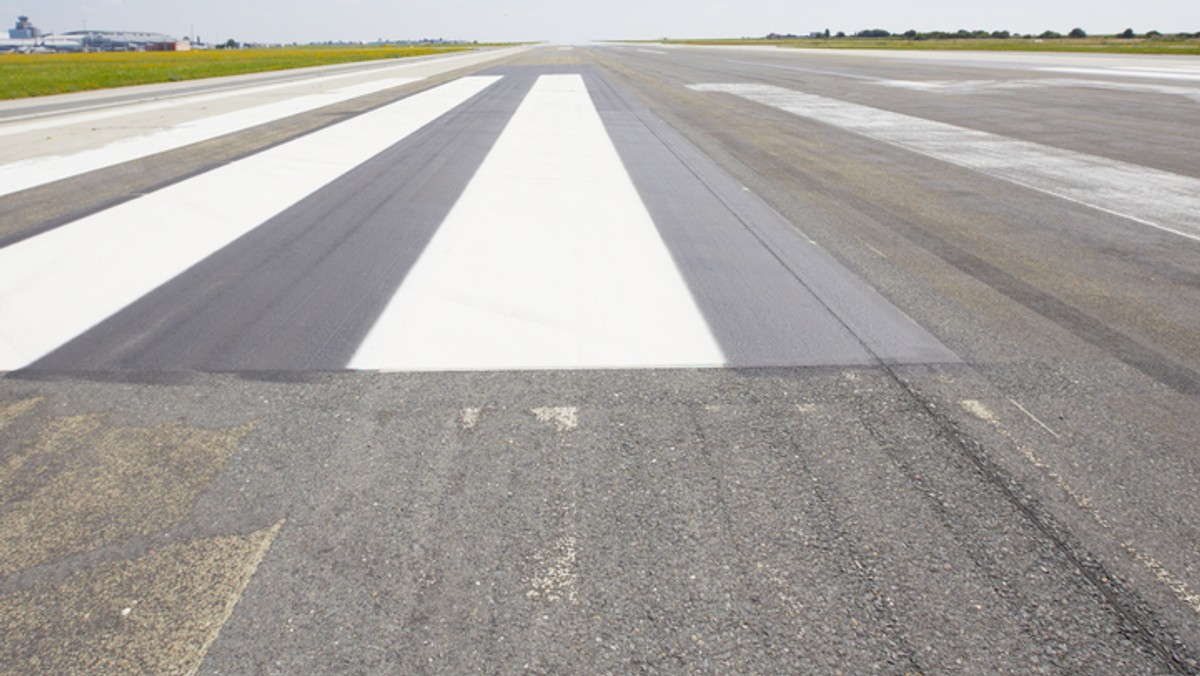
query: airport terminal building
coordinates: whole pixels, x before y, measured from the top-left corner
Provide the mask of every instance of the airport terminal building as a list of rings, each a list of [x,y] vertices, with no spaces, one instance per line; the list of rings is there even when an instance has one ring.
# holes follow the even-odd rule
[[[187,41],[180,41],[173,37],[159,33],[120,31],[107,31],[87,30],[67,32],[59,35],[78,41],[86,51],[186,51],[189,47]]]
[[[0,41],[0,51],[97,51],[186,51],[191,49],[191,44],[162,33],[125,31],[82,30],[51,34],[45,34],[33,25],[28,16],[20,16],[14,28],[8,30],[8,40]]]

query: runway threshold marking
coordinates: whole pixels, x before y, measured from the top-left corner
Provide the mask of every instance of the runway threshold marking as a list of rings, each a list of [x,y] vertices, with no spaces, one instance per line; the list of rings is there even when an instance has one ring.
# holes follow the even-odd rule
[[[579,75],[541,75],[463,193],[350,362],[350,369],[426,370],[723,366],[725,359],[634,186]]]
[[[16,370],[51,352],[272,217],[491,86],[500,77],[469,77],[456,80],[107,210],[0,249],[0,370]]]
[[[727,93],[1001,179],[1193,240],[1200,241],[1200,180],[1155,169],[988,133],[769,85],[755,84],[699,84],[689,87],[695,91]]]
[[[422,78],[386,78],[318,94],[311,94],[187,122],[144,135],[119,140],[97,148],[70,154],[38,157],[0,165],[0,196],[5,195],[204,141],[338,103],[418,81]]]

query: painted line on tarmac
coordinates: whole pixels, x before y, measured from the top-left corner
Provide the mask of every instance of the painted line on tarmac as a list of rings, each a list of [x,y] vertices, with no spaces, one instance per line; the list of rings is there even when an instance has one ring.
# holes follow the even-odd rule
[[[541,75],[469,184],[348,365],[351,369],[464,370],[721,366],[726,360],[635,188],[579,75]]]
[[[78,124],[89,123],[114,118],[182,107],[189,107],[242,96],[248,97],[288,89],[312,88],[336,81],[356,77],[363,78],[364,72],[357,71],[309,79],[291,80],[251,87],[239,86],[208,93],[174,96],[133,104],[111,104],[99,109],[48,115],[44,113],[13,121],[13,117],[6,119],[0,127],[0,137],[8,136]],[[402,78],[409,81],[416,81],[422,78]]]
[[[422,78],[387,78],[342,88],[331,92],[312,94],[187,122],[145,135],[120,140],[101,147],[67,155],[38,157],[0,165],[0,196],[165,152],[331,105],[415,82]]]
[[[754,84],[700,84],[689,87],[695,91],[727,93],[915,152],[1196,241],[1200,241],[1200,179],[975,130],[768,85]]]
[[[0,370],[14,370],[36,361],[277,214],[496,83],[500,77],[468,77],[425,91],[397,102],[5,248],[0,250]]]
[[[1175,86],[1170,85],[1067,78],[1042,78],[1040,79],[1008,80],[921,81],[897,80],[882,80],[874,83],[881,86],[918,91],[924,93],[949,94],[968,94],[1006,92],[1015,90],[1072,88],[1159,94],[1181,96],[1200,103],[1200,88]]]
[[[797,72],[848,79],[871,82],[885,81],[885,78],[872,76],[820,69],[743,60],[727,59],[729,63]]]
[[[1200,81],[1200,72],[1188,69],[1175,69],[1117,68],[1052,67],[1043,67],[1036,69],[1040,71],[1076,74],[1124,77],[1131,78],[1168,79],[1186,81]]]

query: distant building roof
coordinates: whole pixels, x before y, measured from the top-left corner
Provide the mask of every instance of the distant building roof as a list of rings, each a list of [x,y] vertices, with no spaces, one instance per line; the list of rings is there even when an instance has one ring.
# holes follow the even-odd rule
[[[83,30],[65,32],[63,35],[78,36],[95,40],[104,40],[114,42],[137,43],[172,42],[177,38],[161,33],[126,31]]]
[[[27,16],[19,16],[15,28],[8,30],[9,39],[0,44],[0,49],[7,51],[15,50],[48,49],[58,51],[74,51],[87,50],[112,51],[181,48],[182,43],[170,35],[154,32],[131,31],[79,30],[63,33],[46,35],[32,24]]]

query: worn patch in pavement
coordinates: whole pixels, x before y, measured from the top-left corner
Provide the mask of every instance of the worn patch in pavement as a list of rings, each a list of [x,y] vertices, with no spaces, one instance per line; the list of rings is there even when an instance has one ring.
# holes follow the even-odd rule
[[[0,455],[0,486],[4,487],[0,513],[0,575],[8,576],[15,572],[139,536],[149,536],[180,521],[190,512],[200,494],[253,428],[253,423],[226,429],[206,430],[175,423],[149,428],[112,427],[102,413],[76,416],[52,416],[36,422],[36,429]],[[37,401],[9,403],[0,409],[0,431],[34,411]]]
[[[6,673],[194,673],[234,607],[280,529],[282,522],[246,536],[222,536],[169,544],[131,561],[108,564],[70,576],[61,582],[47,581],[15,593],[0,595],[0,663]]]

